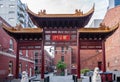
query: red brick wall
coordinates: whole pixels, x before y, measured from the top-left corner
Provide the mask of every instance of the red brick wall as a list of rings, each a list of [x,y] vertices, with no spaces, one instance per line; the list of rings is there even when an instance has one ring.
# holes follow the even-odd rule
[[[107,70],[120,70],[120,24],[119,27],[115,32],[114,34],[109,37],[106,41],[106,64]],[[103,21],[103,23],[106,23],[104,24],[110,27],[114,26],[116,23],[120,23],[120,6],[117,6],[117,7],[110,9],[107,13]]]
[[[83,69],[87,68],[92,70],[96,67],[98,66],[98,62],[102,62],[102,54],[97,54],[101,52],[97,52],[97,50],[81,50],[81,69]]]

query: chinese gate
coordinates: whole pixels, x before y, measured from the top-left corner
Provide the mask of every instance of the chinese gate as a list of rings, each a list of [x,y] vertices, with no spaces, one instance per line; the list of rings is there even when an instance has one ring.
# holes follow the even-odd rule
[[[16,68],[16,78],[18,78],[18,74],[19,68],[18,70],[19,60],[19,49],[37,49],[42,50],[42,62],[41,75],[41,79],[44,79],[44,46],[52,46],[50,45],[57,46],[77,46],[77,59],[77,75],[78,81],[80,78],[80,50],[84,49],[102,49],[103,53],[103,69],[101,69],[105,72],[106,71],[105,52],[105,41],[109,35],[110,36],[118,27],[118,24],[110,28],[106,26],[103,24],[101,24],[99,28],[84,28],[85,25],[87,25],[94,11],[94,6],[89,12],[85,13],[84,13],[79,10],[75,10],[75,13],[73,14],[46,14],[46,11],[44,10],[40,12],[37,14],[34,13],[28,9],[27,11],[33,22],[38,28],[21,28],[21,26],[17,26],[16,28],[8,27],[7,26],[3,24],[3,27],[6,32],[14,38],[17,42],[17,49]]]

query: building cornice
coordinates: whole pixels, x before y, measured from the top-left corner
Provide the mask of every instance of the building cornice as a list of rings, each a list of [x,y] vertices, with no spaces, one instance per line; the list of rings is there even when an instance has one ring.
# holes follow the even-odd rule
[[[15,55],[1,51],[0,50],[0,54],[4,56],[15,58],[16,58],[16,55]],[[20,57],[20,60],[27,61],[28,62],[35,63],[35,62],[31,60],[26,58]]]

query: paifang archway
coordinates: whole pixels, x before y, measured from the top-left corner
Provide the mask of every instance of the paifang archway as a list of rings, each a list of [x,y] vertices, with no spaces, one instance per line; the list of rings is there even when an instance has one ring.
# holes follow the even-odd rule
[[[16,65],[19,65],[19,49],[42,49],[42,62],[41,75],[41,79],[44,79],[44,46],[48,45],[61,46],[69,45],[74,46],[72,45],[77,46],[78,50],[77,72],[77,78],[80,79],[80,50],[83,49],[102,49],[103,51],[103,71],[106,71],[105,58],[105,40],[118,28],[118,24],[117,24],[114,26],[109,28],[103,24],[101,24],[99,28],[84,28],[88,23],[94,11],[94,6],[89,12],[85,13],[81,12],[80,10],[76,10],[74,14],[47,14],[45,10],[42,11],[37,14],[34,13],[28,9],[27,10],[27,11],[33,22],[37,27],[38,28],[22,28],[19,26],[18,26],[15,28],[10,28],[5,25],[3,25],[4,30],[16,40],[18,45],[17,52]],[[16,78],[18,78],[18,72],[19,70],[17,66],[16,67]]]

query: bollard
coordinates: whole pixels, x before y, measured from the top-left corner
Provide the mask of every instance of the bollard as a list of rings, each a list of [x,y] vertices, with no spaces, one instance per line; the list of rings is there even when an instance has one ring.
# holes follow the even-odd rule
[[[44,82],[50,82],[49,77],[48,75],[45,79],[44,77]]]
[[[75,80],[75,77],[74,74],[72,79]]]
[[[75,76],[75,82],[77,82],[77,76]]]
[[[92,82],[92,79],[90,75],[89,80],[89,82]]]
[[[77,82],[77,76],[73,75],[72,78],[74,81],[75,82]]]
[[[31,82],[30,78],[29,81],[30,82]]]
[[[49,82],[49,75],[47,78],[47,82]]]
[[[116,79],[116,75],[114,73],[113,78],[114,82]]]
[[[117,77],[117,82],[120,82],[120,77]]]

